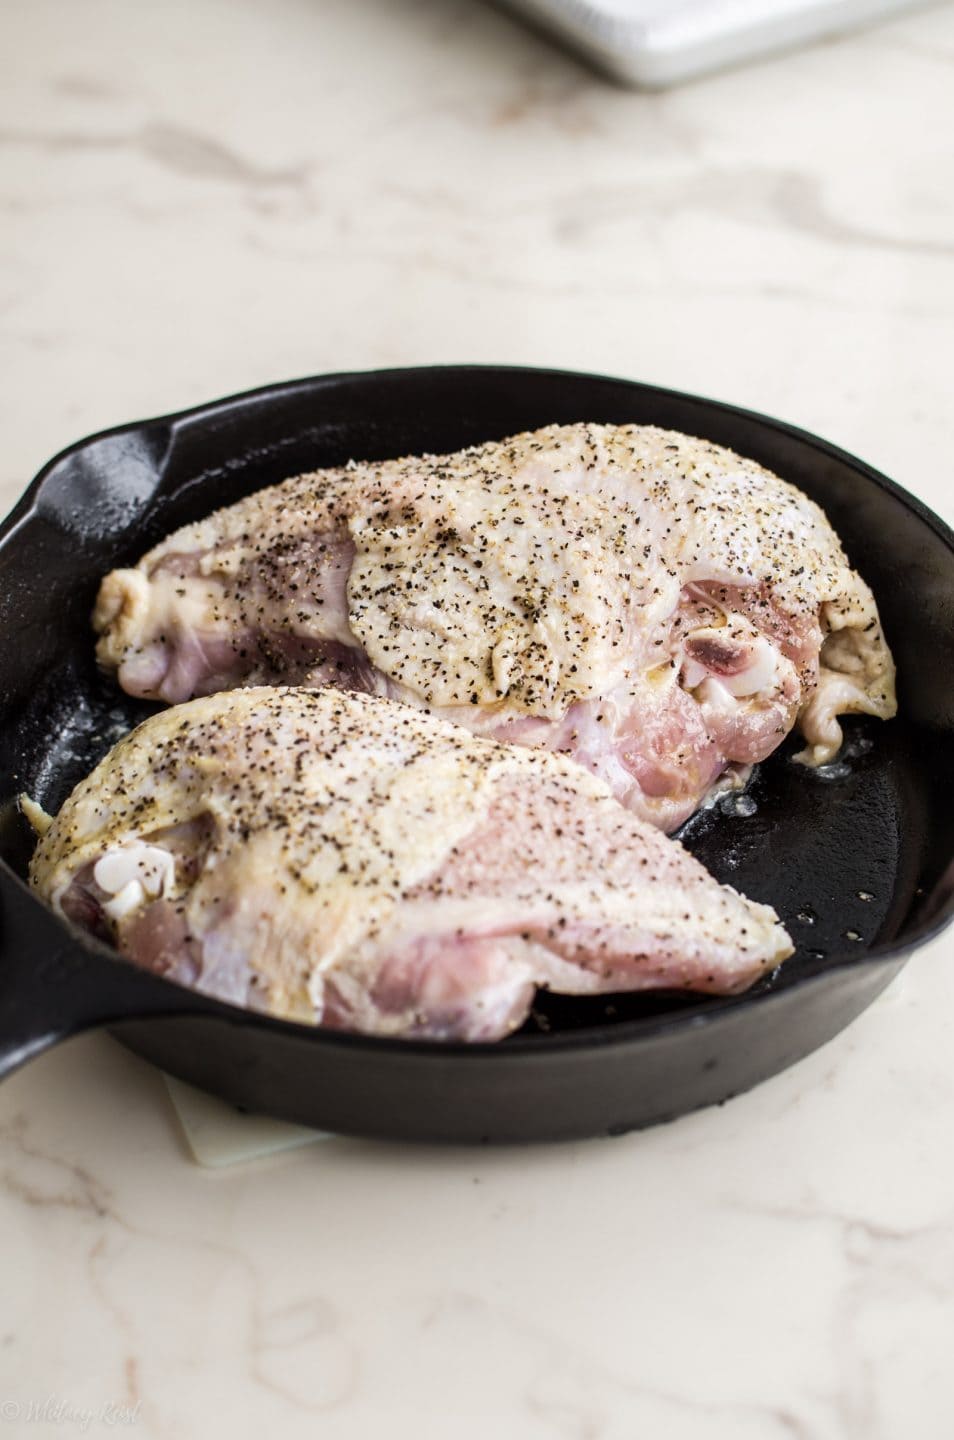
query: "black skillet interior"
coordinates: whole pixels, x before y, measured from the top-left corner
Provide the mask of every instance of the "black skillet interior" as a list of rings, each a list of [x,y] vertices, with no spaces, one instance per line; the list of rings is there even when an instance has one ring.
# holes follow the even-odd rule
[[[690,821],[682,838],[716,876],[776,908],[797,943],[797,954],[755,994],[728,1003],[670,994],[590,999],[542,996],[524,1032],[492,1050],[443,1048],[440,1065],[460,1063],[474,1092],[458,1114],[447,1081],[440,1118],[376,1111],[373,1085],[359,1114],[321,1100],[286,1099],[288,1080],[269,1087],[247,1079],[248,1055],[230,1056],[228,1075],[189,1060],[189,1022],[143,1021],[123,1026],[123,1039],[162,1063],[251,1107],[357,1131],[437,1138],[531,1138],[627,1127],[722,1097],[811,1049],[876,993],[906,951],[952,910],[947,873],[953,854],[951,731],[954,727],[954,556],[951,533],[922,507],[859,462],[788,426],[705,400],[622,381],[556,372],[462,367],[323,377],[260,391],[173,417],[130,426],[80,443],[52,461],[0,534],[0,611],[9,641],[0,659],[0,773],[3,779],[0,855],[15,874],[24,876],[31,840],[11,800],[22,789],[54,811],[75,782],[148,708],[130,701],[96,674],[88,618],[99,579],[112,566],[131,561],[173,528],[292,473],[348,460],[447,450],[555,421],[650,422],[705,436],[755,458],[797,484],[826,508],[854,563],[873,587],[898,665],[903,717],[887,725],[861,719],[847,722],[848,744],[841,760],[818,775],[792,763],[793,742],[760,768],[742,804],[729,802]],[[788,1032],[743,1074],[702,1082],[682,1100],[634,1093],[621,1078],[620,1053],[656,1052],[667,1035],[673,1065],[684,1064],[699,1027],[717,1033],[727,1009],[770,1036],[771,996],[832,983],[840,995],[851,992],[855,973],[857,1001],[826,1008],[820,989],[799,1037]],[[522,1056],[530,1068],[564,1048],[614,1055],[612,1082],[595,1062],[589,1100],[562,1124],[533,1110],[507,1121],[496,1114]],[[333,1056],[388,1056],[388,1076],[418,1069],[434,1085],[434,1047],[342,1040],[206,1004],[201,1022],[273,1055],[250,1066],[276,1069],[281,1035],[300,1058],[303,1040]],[[477,1052],[501,1083],[473,1079]],[[156,981],[174,1010],[182,992]],[[72,950],[91,948],[74,935]],[[6,894],[14,882],[0,870]],[[9,963],[9,936],[0,963]]]

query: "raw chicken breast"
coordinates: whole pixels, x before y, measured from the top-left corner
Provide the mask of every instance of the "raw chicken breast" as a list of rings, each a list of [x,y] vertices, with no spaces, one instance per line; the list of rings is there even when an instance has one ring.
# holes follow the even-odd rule
[[[437,712],[483,735],[569,754],[608,784],[623,804],[668,831],[687,819],[720,776],[735,779],[772,752],[797,723],[807,742],[801,758],[814,765],[833,758],[842,740],[837,715],[854,710],[886,718],[895,713],[894,671],[870,590],[850,566],[824,513],[798,490],[751,461],[713,444],[651,426],[559,425],[448,455],[362,463],[295,477],[174,533],[132,568],[112,572],[103,582],[94,615],[100,661],[130,694],[173,702],[249,682],[280,682],[366,690]]]
[[[38,845],[31,866],[31,883],[58,911],[111,942],[135,962],[224,999],[294,1019],[373,1034],[468,1040],[497,1040],[523,1023],[538,985],[571,995],[676,987],[721,994],[739,992],[792,952],[774,911],[720,885],[678,844],[622,808],[602,782],[568,760],[541,750],[502,746],[420,711],[371,696],[327,690],[251,688],[204,698],[154,715],[122,741],[70,796]]]

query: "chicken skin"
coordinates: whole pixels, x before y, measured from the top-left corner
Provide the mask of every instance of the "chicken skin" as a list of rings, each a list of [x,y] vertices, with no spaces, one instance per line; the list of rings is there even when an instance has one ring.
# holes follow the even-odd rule
[[[797,725],[806,741],[800,758],[813,765],[832,759],[842,741],[838,714],[855,711],[888,719],[895,711],[894,670],[871,591],[853,570],[823,512],[794,487],[753,462],[709,442],[649,426],[557,425],[451,454],[357,463],[292,478],[172,534],[132,568],[114,571],[103,580],[94,615],[100,662],[131,695],[174,702],[245,684],[280,683],[361,690],[432,711],[485,737],[565,753],[604,781],[625,806],[666,831],[684,822],[720,778],[742,777]]]
[[[580,995],[676,987],[720,995],[741,991],[791,953],[792,947],[773,910],[720,885],[681,845],[621,806],[604,782],[561,755],[480,738],[420,710],[370,695],[323,689],[261,687],[232,690],[158,712],[123,739],[73,792],[39,842],[31,864],[31,884],[57,911],[113,944],[133,962],[225,1000],[307,1023],[377,1035],[471,1041],[498,1040],[523,1024],[538,986]]]

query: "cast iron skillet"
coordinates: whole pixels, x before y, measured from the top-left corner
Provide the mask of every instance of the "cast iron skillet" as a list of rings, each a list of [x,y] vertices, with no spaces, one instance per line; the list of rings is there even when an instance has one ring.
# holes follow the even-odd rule
[[[0,530],[0,610],[6,643],[0,656],[0,1074],[80,1029],[107,1024],[126,1045],[171,1072],[248,1109],[341,1132],[443,1142],[548,1140],[628,1131],[725,1099],[790,1064],[838,1033],[890,982],[910,952],[954,912],[952,737],[954,726],[954,535],[908,494],[848,455],[790,426],[711,401],[612,379],[548,371],[462,367],[338,375],[275,386],[173,416],[119,428],[70,447],[46,467]],[[730,1001],[666,995],[604,999],[545,998],[521,1033],[497,1045],[415,1043],[332,1034],[242,1011],[138,970],[42,907],[23,884],[32,841],[13,799],[23,789],[52,811],[112,742],[150,708],[129,701],[96,674],[88,618],[99,579],[111,567],[134,560],[169,530],[295,472],[348,460],[452,449],[544,424],[580,420],[658,423],[729,445],[782,474],[823,504],[856,565],[873,586],[899,667],[902,718],[890,723],[849,721],[847,759],[820,777],[790,763],[791,744],[762,766],[750,792],[757,809],[750,815],[711,812],[689,823],[684,839],[716,875],[777,908],[798,946],[797,954],[756,991]]]

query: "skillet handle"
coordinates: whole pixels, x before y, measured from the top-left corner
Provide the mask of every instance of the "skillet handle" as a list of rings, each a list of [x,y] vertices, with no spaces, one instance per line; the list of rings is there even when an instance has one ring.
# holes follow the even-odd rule
[[[0,1080],[43,1051],[74,1034],[121,1019],[202,1012],[216,1008],[216,1002],[179,987],[124,960],[86,948],[69,930],[18,878],[7,871],[2,874],[0,921]]]

